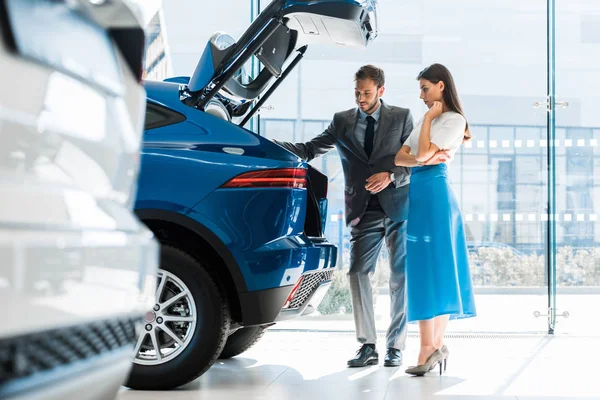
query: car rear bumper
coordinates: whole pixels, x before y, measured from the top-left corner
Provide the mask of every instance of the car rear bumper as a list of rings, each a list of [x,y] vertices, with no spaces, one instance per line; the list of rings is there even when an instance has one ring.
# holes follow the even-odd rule
[[[298,275],[293,284],[262,290],[240,293],[240,301],[243,319],[242,325],[246,326],[257,325],[263,325],[311,313],[316,309],[325,295],[331,284],[331,280],[337,261],[337,247],[322,239],[304,238],[307,246],[303,248],[302,257],[304,258],[303,271]]]
[[[331,285],[333,275],[337,261],[337,247],[329,243],[323,238],[309,238],[313,245],[319,251],[308,255],[304,272],[295,285],[295,289],[293,293],[285,304],[277,319],[279,321],[290,319],[303,315],[309,314],[315,311],[323,299]]]
[[[246,326],[251,326],[271,324],[277,319],[283,305],[293,288],[293,285],[256,291],[240,293],[239,296],[242,314],[242,318],[241,325]]]
[[[306,315],[310,314],[316,310],[326,294],[332,282],[333,269],[327,271],[304,274],[298,290],[292,299],[289,307],[282,309],[276,320],[277,322],[295,318],[302,315]]]

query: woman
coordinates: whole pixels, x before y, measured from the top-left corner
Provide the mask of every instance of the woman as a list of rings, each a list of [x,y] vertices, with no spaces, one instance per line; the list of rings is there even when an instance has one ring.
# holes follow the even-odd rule
[[[409,321],[418,321],[421,339],[418,365],[405,370],[410,374],[421,376],[439,365],[442,374],[442,362],[445,368],[449,352],[442,341],[449,319],[472,317],[476,314],[462,217],[456,200],[447,180],[447,164],[462,143],[471,138],[452,76],[447,68],[440,64],[433,64],[418,75],[421,92],[420,97],[429,109],[395,157],[395,165],[412,167],[409,197],[410,202],[407,229],[407,312]],[[440,159],[444,162],[432,166],[432,159]]]

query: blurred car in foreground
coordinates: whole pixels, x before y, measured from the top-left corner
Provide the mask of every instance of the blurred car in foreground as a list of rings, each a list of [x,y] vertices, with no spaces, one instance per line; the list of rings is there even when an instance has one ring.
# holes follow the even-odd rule
[[[139,155],[146,95],[140,81],[145,38],[136,10],[123,0],[100,1],[0,0],[0,232],[0,303],[4,311],[0,327],[0,398],[71,399],[112,399],[129,372],[139,325],[147,309],[154,304],[158,246],[152,234],[132,213],[139,167]]]

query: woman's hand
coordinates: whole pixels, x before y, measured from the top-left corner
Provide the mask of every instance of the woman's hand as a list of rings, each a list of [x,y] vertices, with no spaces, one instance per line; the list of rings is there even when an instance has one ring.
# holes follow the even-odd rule
[[[430,159],[425,162],[424,165],[435,165],[446,162],[452,158],[451,154],[450,154],[449,150],[445,149],[439,151],[433,155]]]
[[[427,118],[431,121],[441,115],[443,111],[443,106],[442,102],[438,101],[434,101],[432,106],[429,110],[425,115],[425,118]]]

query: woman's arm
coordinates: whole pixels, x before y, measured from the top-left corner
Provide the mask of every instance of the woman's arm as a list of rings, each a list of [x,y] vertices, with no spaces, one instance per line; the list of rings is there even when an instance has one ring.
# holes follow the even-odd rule
[[[446,114],[446,117],[439,127],[437,124],[433,133],[431,130],[433,121],[442,114],[442,103],[435,101],[433,105],[424,116],[421,130],[419,136],[419,145],[418,154],[416,154],[416,161],[423,162],[430,159],[442,149],[446,149],[450,150],[458,148],[463,139],[465,134],[466,122],[465,117],[458,113],[454,113]]]
[[[416,156],[416,160],[420,162],[424,162],[428,160],[436,154],[440,150],[437,145],[431,143],[431,126],[433,119],[427,115],[424,117],[419,137],[419,142],[418,151]]]
[[[395,162],[396,166],[413,167],[419,165],[436,165],[445,162],[451,158],[451,157],[447,150],[439,151],[434,154],[434,155],[424,162],[417,162],[417,158],[411,154],[410,155],[411,147],[404,145],[400,150],[395,157]]]
[[[431,142],[431,127],[433,120],[441,115],[443,111],[443,103],[436,100],[424,116],[422,125],[418,140],[419,145],[416,157],[417,161],[424,162],[428,160],[441,149],[439,147]]]
[[[411,149],[408,145],[403,145],[396,155],[394,160],[396,166],[409,167],[414,167],[418,165],[416,158],[411,153],[410,155]]]

